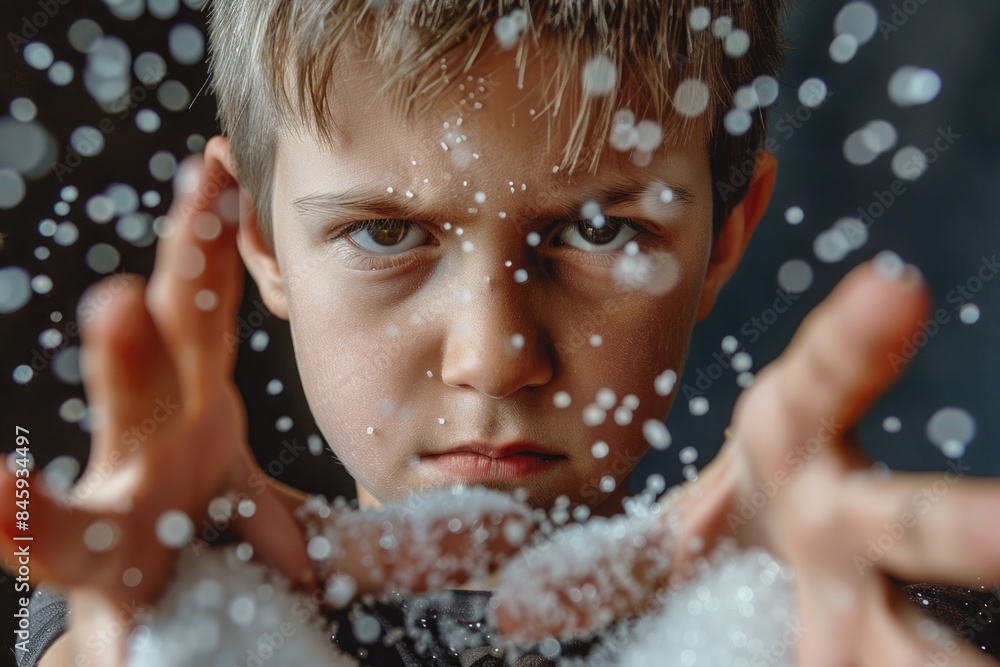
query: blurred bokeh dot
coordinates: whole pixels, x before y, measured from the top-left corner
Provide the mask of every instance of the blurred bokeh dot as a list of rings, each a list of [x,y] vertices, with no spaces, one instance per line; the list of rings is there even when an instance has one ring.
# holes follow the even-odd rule
[[[277,379],[272,379],[267,383],[266,390],[267,394],[272,395],[277,395],[281,393],[283,389],[283,384],[281,380]]]
[[[57,354],[52,363],[52,368],[53,372],[58,379],[64,383],[72,385],[79,384],[81,379],[79,360],[79,348],[75,346],[71,346],[63,349]]]
[[[752,120],[750,113],[744,109],[732,109],[726,115],[724,119],[724,126],[728,133],[734,136],[739,136],[744,134],[750,127]]]
[[[175,157],[170,153],[166,151],[159,151],[151,157],[149,163],[149,169],[152,176],[160,181],[168,181],[173,178],[176,171],[177,165]]]
[[[961,321],[966,324],[974,324],[980,319],[980,310],[978,306],[967,302],[966,304],[962,305],[959,311],[959,316]]]
[[[804,212],[802,208],[798,206],[792,206],[785,210],[785,221],[792,225],[799,225],[804,219]]]
[[[124,20],[134,20],[140,17],[144,13],[145,7],[145,0],[105,0],[105,3],[115,17]]]
[[[39,335],[39,343],[46,349],[53,349],[59,346],[63,341],[63,336],[61,332],[53,328],[49,328],[42,331]]]
[[[130,242],[134,242],[143,238],[149,232],[149,224],[144,216],[137,214],[129,214],[121,217],[116,224],[116,232],[119,237]]]
[[[156,18],[163,20],[172,18],[177,13],[180,4],[179,0],[148,0],[147,5],[150,14]]]
[[[926,158],[923,152],[919,149],[913,146],[908,146],[900,149],[896,152],[892,160],[892,169],[895,175],[904,180],[915,180],[921,176],[928,166]]]
[[[75,202],[79,195],[78,189],[74,186],[70,185],[62,188],[60,192],[60,196],[64,201],[69,202]]]
[[[89,267],[96,272],[102,274],[108,274],[116,269],[121,259],[118,250],[109,244],[105,243],[97,243],[87,250],[86,257],[86,262]]]
[[[34,376],[34,371],[29,365],[21,364],[15,368],[12,374],[13,380],[18,384],[28,384]]]
[[[90,19],[83,18],[76,21],[71,25],[68,31],[68,38],[72,47],[81,53],[85,53],[92,47],[95,42],[103,36],[103,31],[99,24]]]
[[[147,86],[153,86],[159,83],[166,75],[167,69],[165,60],[158,53],[152,52],[145,52],[137,56],[133,64],[133,71],[140,82]]]
[[[282,416],[277,419],[275,425],[276,429],[280,432],[287,432],[291,429],[293,425],[293,421],[290,417],[286,416]]]
[[[813,271],[810,265],[802,259],[793,259],[784,263],[779,269],[777,279],[779,286],[786,291],[790,293],[800,293],[805,291],[811,286],[813,279]]]
[[[204,149],[207,141],[203,135],[195,133],[188,136],[186,143],[187,149],[192,153],[202,152]]]
[[[142,194],[141,200],[143,205],[147,208],[154,208],[160,204],[161,198],[159,192],[152,190],[148,190]]]
[[[951,441],[965,446],[973,439],[976,433],[976,424],[972,416],[962,408],[954,407],[947,407],[939,410],[929,419],[926,430],[927,436],[931,442],[942,448]]]
[[[46,70],[52,65],[54,58],[53,53],[49,46],[40,42],[31,42],[24,47],[23,54],[26,63],[33,68],[40,70]]]
[[[135,121],[138,128],[142,131],[148,133],[152,133],[157,131],[161,124],[160,117],[155,111],[148,109],[143,109],[138,112],[135,117]]]
[[[21,122],[28,122],[34,119],[37,114],[37,107],[31,99],[24,97],[19,97],[12,100],[9,107],[10,113],[13,118]]]
[[[64,61],[58,61],[51,66],[48,71],[48,77],[51,82],[58,86],[65,86],[72,82],[75,72],[73,66]]]
[[[88,55],[88,68],[94,75],[104,78],[117,78],[127,73],[131,60],[131,53],[125,42],[115,36],[103,37],[96,42]]]
[[[60,418],[69,423],[75,423],[82,419],[86,411],[86,408],[83,401],[78,398],[72,398],[67,400],[60,406],[59,411]]]
[[[70,246],[78,240],[79,236],[79,228],[73,223],[65,220],[57,225],[56,233],[53,235],[53,239],[58,245],[65,246]]]
[[[135,212],[138,208],[139,204],[139,196],[135,189],[130,185],[122,183],[115,183],[110,185],[106,189],[105,194],[112,202],[116,214],[123,215]]]
[[[190,24],[182,23],[174,26],[170,32],[168,41],[170,53],[174,60],[183,65],[191,65],[201,61],[205,53],[205,43],[204,36],[198,28]]]
[[[858,44],[865,44],[873,37],[878,25],[878,14],[874,7],[867,2],[854,1],[847,4],[840,10],[835,19],[834,28],[837,35],[847,34],[852,36]]]
[[[93,222],[100,223],[105,223],[109,221],[114,217],[115,211],[114,203],[111,198],[105,195],[95,195],[88,200],[85,206],[86,213]]]
[[[39,246],[34,249],[34,256],[39,260],[45,260],[50,256],[50,252],[49,248],[43,246]]]
[[[250,346],[253,351],[260,352],[266,350],[269,342],[269,335],[266,331],[258,330],[251,335],[250,342]]]
[[[21,175],[10,169],[0,169],[0,209],[10,209],[20,204],[24,197],[26,192],[26,187]]]
[[[98,130],[91,126],[80,126],[73,131],[70,136],[70,144],[79,154],[85,157],[90,157],[95,156],[101,152],[105,145],[103,134]]]
[[[57,215],[64,216],[68,214],[70,210],[70,205],[66,202],[60,201],[53,206],[53,210]]]
[[[24,176],[33,177],[41,176],[49,171],[56,156],[55,142],[51,134],[37,121],[20,122],[8,117],[0,118],[0,164],[17,172]]]
[[[42,295],[47,294],[53,289],[53,281],[48,275],[40,274],[31,279],[31,289],[36,293]]]
[[[24,306],[31,297],[31,285],[30,274],[22,268],[13,266],[0,268],[0,314],[13,312]]]
[[[847,34],[841,34],[834,38],[830,45],[829,50],[830,57],[835,63],[842,64],[849,62],[854,57],[857,52],[858,42],[853,35]]]
[[[826,84],[823,80],[816,77],[811,77],[802,82],[798,90],[798,100],[805,106],[811,108],[815,108],[821,105],[826,99],[828,92]]]
[[[186,86],[181,82],[174,80],[169,80],[162,83],[157,90],[157,99],[162,106],[169,111],[177,112],[184,111],[190,102],[190,94]]]
[[[883,429],[889,433],[897,433],[901,430],[902,426],[901,420],[897,417],[893,416],[888,416],[883,421]]]
[[[841,261],[851,249],[849,241],[841,230],[827,230],[817,236],[814,242],[814,252],[817,258],[826,263],[833,263]]]
[[[53,237],[57,229],[57,225],[54,220],[48,219],[40,221],[38,228],[40,234],[45,237]]]

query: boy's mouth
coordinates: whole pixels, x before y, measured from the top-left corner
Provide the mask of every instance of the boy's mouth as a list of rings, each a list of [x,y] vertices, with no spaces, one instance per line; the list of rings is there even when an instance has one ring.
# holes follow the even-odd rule
[[[568,458],[534,442],[518,442],[497,446],[479,442],[468,442],[439,453],[427,453],[420,456],[420,461],[467,482],[512,481],[551,470]]]

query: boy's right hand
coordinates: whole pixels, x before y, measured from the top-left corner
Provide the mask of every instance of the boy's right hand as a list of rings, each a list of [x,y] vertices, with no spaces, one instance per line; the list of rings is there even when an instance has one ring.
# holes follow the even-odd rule
[[[247,518],[233,511],[230,529],[254,547],[255,556],[314,593],[318,574],[352,578],[355,597],[401,584],[415,592],[482,575],[516,553],[531,531],[531,509],[511,500],[468,507],[446,493],[434,495],[436,513],[412,523],[404,506],[383,512],[341,511],[324,520],[293,515],[307,497],[263,475],[248,445],[245,407],[231,376],[236,356],[236,324],[244,274],[237,246],[239,188],[231,176],[224,138],[212,138],[202,158],[192,157],[179,168],[168,232],[158,241],[155,269],[148,285],[138,276],[114,276],[87,290],[78,309],[84,347],[83,376],[92,416],[92,444],[88,465],[76,487],[60,497],[43,493],[37,472],[31,476],[31,581],[68,588],[69,628],[52,660],[116,667],[125,664],[128,637],[138,611],[155,603],[168,580],[179,549],[160,540],[157,527],[162,517],[188,516],[196,538],[208,517],[210,501],[221,496],[252,501],[253,513]],[[306,532],[324,532],[343,546],[343,554],[314,563],[307,554]],[[15,562],[14,525],[2,524],[0,550],[6,564]],[[0,498],[14,498],[14,477],[0,465]],[[382,545],[387,521],[396,527],[397,542],[391,549]],[[455,517],[463,521],[460,530],[452,529]],[[0,521],[12,521],[8,511]]]
[[[253,546],[258,557],[312,590],[315,579],[301,527],[273,485],[250,487],[249,480],[260,471],[248,445],[245,407],[232,379],[236,317],[242,294],[243,270],[236,243],[239,191],[217,151],[209,149],[203,157],[191,157],[180,166],[167,233],[159,240],[155,268],[147,286],[140,276],[115,275],[90,288],[81,300],[79,312],[83,344],[83,376],[92,416],[92,444],[86,472],[87,489],[73,488],[66,497],[41,492],[40,476],[34,473],[30,499],[31,543],[11,541],[14,526],[5,524],[1,543],[8,563],[17,546],[31,544],[31,580],[68,588],[72,613],[69,618],[77,655],[90,655],[93,664],[122,665],[127,638],[136,610],[156,600],[169,576],[179,548],[185,548],[207,518],[211,500],[227,494],[249,499],[256,508],[248,518],[233,512],[232,530]],[[0,497],[13,498],[13,476],[0,471]],[[180,533],[180,546],[165,544],[157,532]],[[171,532],[171,518],[182,522]]]

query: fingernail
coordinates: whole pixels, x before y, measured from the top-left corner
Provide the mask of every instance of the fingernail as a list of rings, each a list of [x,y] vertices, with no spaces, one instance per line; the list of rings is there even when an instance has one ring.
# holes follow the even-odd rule
[[[907,264],[906,265],[897,253],[887,250],[879,253],[873,258],[872,262],[876,275],[888,281],[897,281],[903,279]]]
[[[915,285],[920,284],[923,280],[922,272],[914,264],[906,264],[903,281],[911,285]]]

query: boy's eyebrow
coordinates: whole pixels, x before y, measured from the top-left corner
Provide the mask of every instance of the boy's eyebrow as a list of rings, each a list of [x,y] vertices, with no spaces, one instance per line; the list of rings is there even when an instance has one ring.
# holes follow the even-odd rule
[[[407,192],[389,192],[385,190],[374,190],[368,185],[360,184],[340,193],[329,191],[317,192],[294,199],[291,203],[301,218],[319,223],[335,219],[344,219],[374,215],[379,217],[405,219],[427,216],[426,210],[421,216],[422,207],[413,203],[413,197]],[[671,190],[676,209],[692,203],[694,198],[690,190],[680,185],[667,185],[657,180],[644,182],[629,176],[617,176],[609,183],[589,186],[571,199],[559,199],[541,204],[531,212],[536,216],[548,214],[564,217],[580,216],[584,203],[594,201],[603,207],[641,207],[650,196],[650,188],[658,184]]]

